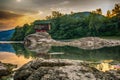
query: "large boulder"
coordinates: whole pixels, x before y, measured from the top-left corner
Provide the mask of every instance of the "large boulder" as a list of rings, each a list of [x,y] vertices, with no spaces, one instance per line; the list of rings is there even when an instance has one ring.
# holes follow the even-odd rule
[[[23,66],[19,69],[16,72],[14,76],[14,80],[117,80],[119,79],[115,76],[111,74],[106,73],[99,71],[96,69],[92,67],[89,67],[89,65],[85,63],[77,61],[62,59],[47,59],[49,60],[41,59],[37,59],[32,61],[31,61]]]
[[[36,32],[38,33],[31,34],[25,37],[24,41],[25,39],[25,42],[29,41],[28,42],[30,41],[32,43],[39,42],[44,40],[48,40],[52,38],[51,37],[47,32]]]
[[[44,45],[49,44],[50,44],[52,40],[50,35],[46,32],[36,32],[38,33],[31,34],[25,37],[24,42],[25,46],[30,47],[28,48],[33,48],[38,44],[43,44],[41,45],[46,44]]]

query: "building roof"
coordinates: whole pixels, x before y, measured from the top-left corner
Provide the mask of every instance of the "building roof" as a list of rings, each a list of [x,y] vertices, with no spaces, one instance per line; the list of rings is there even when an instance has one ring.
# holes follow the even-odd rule
[[[36,25],[41,24],[51,24],[51,22],[47,20],[37,20],[33,23]]]

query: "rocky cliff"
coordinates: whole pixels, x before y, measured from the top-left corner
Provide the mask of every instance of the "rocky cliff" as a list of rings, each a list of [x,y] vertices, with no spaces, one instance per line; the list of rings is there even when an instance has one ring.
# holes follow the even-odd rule
[[[40,32],[38,33],[32,34],[26,37],[24,42],[27,46],[27,47],[31,48],[36,47],[34,46],[41,44],[39,45],[49,46],[53,45],[54,46],[65,46],[65,45],[77,47],[84,49],[96,49],[104,47],[115,46],[116,46],[120,45],[120,40],[111,40],[103,39],[96,37],[87,37],[75,40],[60,41],[53,40],[47,32]]]

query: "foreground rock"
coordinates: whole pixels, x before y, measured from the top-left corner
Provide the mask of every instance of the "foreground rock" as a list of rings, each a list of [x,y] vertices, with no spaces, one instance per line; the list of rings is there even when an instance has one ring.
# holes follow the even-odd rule
[[[120,80],[120,70],[109,70],[111,71],[106,71],[106,73],[114,75]]]
[[[78,61],[67,60],[59,59],[60,60],[56,59],[45,60],[43,59],[38,59],[34,60],[28,63],[23,66],[18,70],[16,72],[14,76],[14,80],[120,80],[117,77],[112,74],[101,72],[94,68],[90,67],[86,64]]]
[[[16,65],[9,64],[5,63],[1,63],[0,61],[0,77],[5,76],[6,76],[12,73],[12,69],[16,67]]]

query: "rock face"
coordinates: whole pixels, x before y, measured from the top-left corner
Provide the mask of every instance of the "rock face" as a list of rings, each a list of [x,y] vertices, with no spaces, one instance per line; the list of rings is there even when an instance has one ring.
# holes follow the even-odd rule
[[[4,64],[0,63],[0,77],[3,76],[10,74],[9,73],[8,69],[6,68]]]
[[[24,44],[25,42],[26,46],[33,47],[37,44],[44,44],[42,43],[46,44],[52,41],[49,40],[52,40],[50,36],[47,32],[39,32],[37,33],[31,34],[27,36],[24,40]]]
[[[85,63],[84,63],[77,61],[68,60],[58,59],[60,60],[56,59],[51,59],[47,60],[41,59],[38,59],[34,60],[26,64],[16,71],[15,75],[14,76],[14,80],[119,80],[118,78],[111,74],[106,73],[98,71],[97,69],[90,67]]]
[[[1,63],[0,61],[0,77],[9,75],[10,73],[11,75],[12,69],[16,67],[16,65],[9,64]]]
[[[119,80],[120,80],[120,70],[109,70],[111,71],[107,71],[106,73],[115,75]]]
[[[78,40],[75,40],[68,43],[72,46],[74,46],[84,49],[97,49],[105,47],[117,46],[120,45],[120,40],[109,40],[96,37],[84,37],[86,38],[82,38]]]

